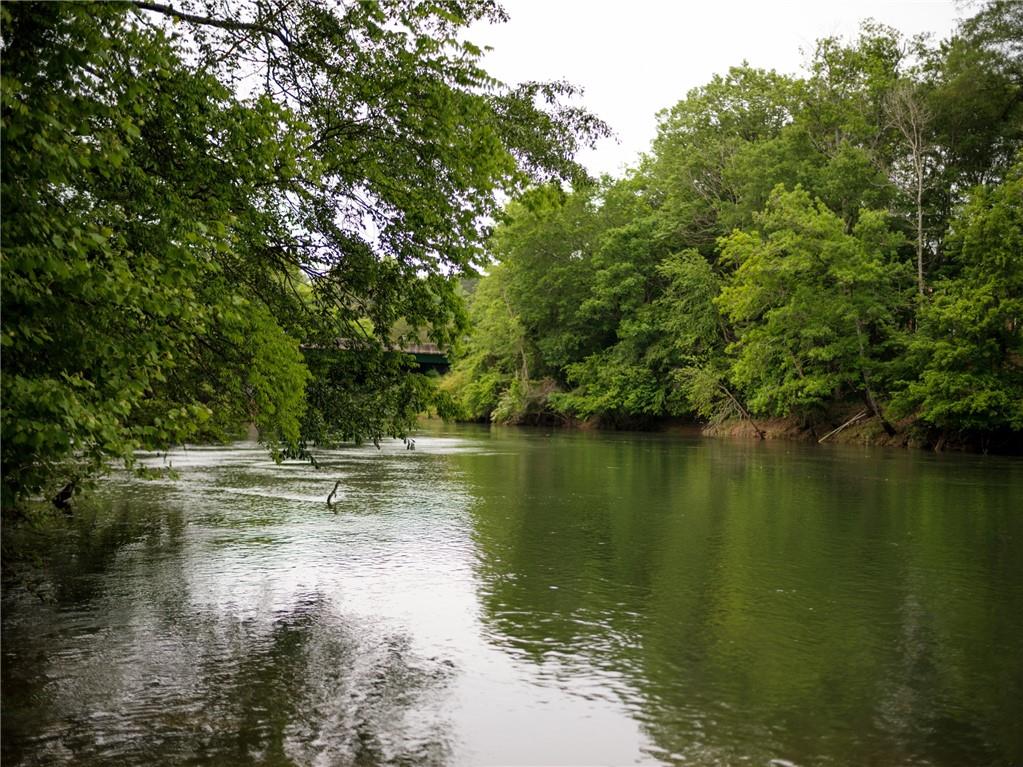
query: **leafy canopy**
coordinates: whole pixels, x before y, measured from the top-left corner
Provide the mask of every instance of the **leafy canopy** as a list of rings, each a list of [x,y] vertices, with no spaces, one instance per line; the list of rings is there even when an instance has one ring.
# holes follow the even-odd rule
[[[570,158],[578,144],[607,132],[597,119],[560,101],[574,90],[561,82],[508,87],[494,81],[479,65],[481,50],[460,39],[463,27],[476,20],[504,18],[494,3],[373,0],[339,4],[313,0],[236,3],[214,0],[170,6],[158,3],[17,3],[0,7],[2,44],[3,322],[3,451],[4,503],[89,475],[111,459],[130,460],[134,451],[192,439],[227,438],[248,420],[275,451],[301,454],[308,445],[402,433],[429,394],[394,348],[425,335],[445,344],[465,322],[451,275],[477,264],[497,189],[513,194],[529,183],[584,176]]]

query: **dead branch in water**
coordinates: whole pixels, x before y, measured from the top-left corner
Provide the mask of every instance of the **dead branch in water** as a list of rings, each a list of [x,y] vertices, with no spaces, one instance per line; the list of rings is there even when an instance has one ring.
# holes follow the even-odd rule
[[[329,508],[334,509],[333,501],[334,497],[338,490],[341,484],[341,480],[340,479],[336,481],[333,489],[327,498],[327,504]]]

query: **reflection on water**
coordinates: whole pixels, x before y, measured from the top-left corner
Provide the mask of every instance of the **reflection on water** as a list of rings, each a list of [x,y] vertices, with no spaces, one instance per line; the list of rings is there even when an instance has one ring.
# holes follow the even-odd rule
[[[324,453],[317,463],[273,465],[255,445],[180,451],[169,456],[181,479],[145,482],[121,475],[103,484],[104,510],[32,542],[42,563],[5,582],[3,612],[3,764],[584,764],[589,763],[962,765],[1023,763],[1023,503],[1023,462],[1001,459],[639,436],[460,429],[418,435],[415,453],[397,444]],[[338,514],[324,500],[340,478]]]
[[[799,764],[1012,764],[1023,754],[1017,722],[1023,720],[1023,483],[1019,463],[895,453],[803,449],[789,445],[745,445],[601,436],[575,451],[553,442],[495,460],[477,460],[472,477],[482,501],[474,511],[487,624],[494,640],[526,652],[554,675],[599,667],[619,674],[606,684],[636,705],[631,712],[656,744],[655,756],[680,763],[722,764],[783,758]]]

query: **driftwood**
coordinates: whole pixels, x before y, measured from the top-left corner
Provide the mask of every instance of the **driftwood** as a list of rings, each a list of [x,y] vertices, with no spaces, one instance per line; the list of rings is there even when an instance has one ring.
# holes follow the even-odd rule
[[[818,440],[818,444],[822,443],[830,437],[840,432],[849,426],[865,417],[869,414],[869,411],[863,410],[841,425],[826,434]]]

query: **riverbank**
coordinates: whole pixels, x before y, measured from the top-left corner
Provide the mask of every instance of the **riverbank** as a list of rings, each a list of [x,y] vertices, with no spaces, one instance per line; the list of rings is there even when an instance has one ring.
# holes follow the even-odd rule
[[[905,419],[893,423],[894,433],[888,434],[877,417],[856,417],[862,411],[854,411],[819,422],[807,422],[793,418],[757,419],[752,423],[746,419],[730,419],[719,423],[703,425],[700,429],[702,436],[747,439],[777,439],[810,443],[828,443],[924,450],[1019,455],[1023,450],[1023,434],[1016,433],[976,434],[950,434],[927,429],[913,419]],[[674,430],[669,426],[666,431]]]
[[[928,429],[911,417],[893,422],[894,434],[887,433],[878,418],[864,414],[862,410],[844,410],[833,413],[828,418],[813,422],[792,418],[729,419],[714,424],[676,418],[617,421],[599,418],[579,419],[538,415],[514,425],[589,431],[648,431],[688,437],[699,436],[716,438],[784,440],[803,443],[839,444],[935,451],[1014,455],[1023,454],[1023,433],[945,433]]]

